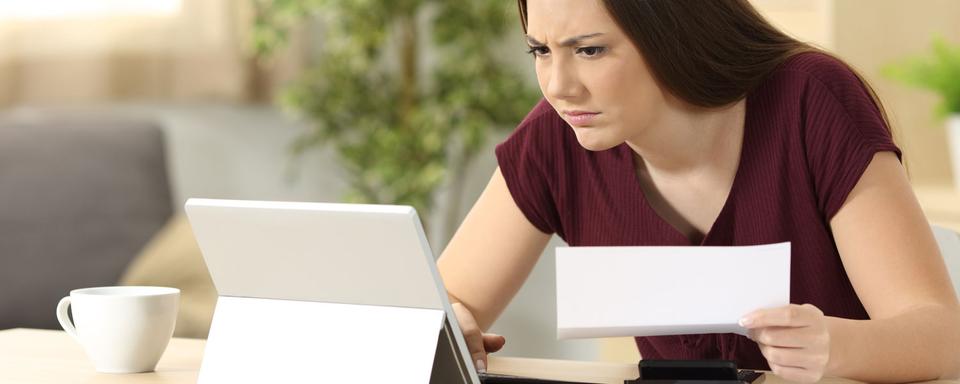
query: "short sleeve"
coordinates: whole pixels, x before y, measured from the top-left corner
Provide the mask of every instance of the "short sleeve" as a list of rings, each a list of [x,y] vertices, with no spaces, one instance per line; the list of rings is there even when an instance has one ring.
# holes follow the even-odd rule
[[[556,136],[561,133],[550,115],[552,108],[545,101],[541,101],[527,116],[510,136],[494,149],[502,175],[516,204],[532,225],[541,231],[548,234],[559,232],[560,224],[557,206],[551,192],[552,181],[556,179],[556,170],[546,168],[545,164],[554,164],[555,151],[559,150],[556,145]]]
[[[841,62],[828,57],[828,62],[817,65],[816,75],[810,75],[804,97],[804,142],[808,166],[818,200],[819,208],[827,220],[831,219],[840,209],[877,152],[890,151],[901,157],[901,151],[895,144],[890,131],[878,107],[864,84],[854,72]]]

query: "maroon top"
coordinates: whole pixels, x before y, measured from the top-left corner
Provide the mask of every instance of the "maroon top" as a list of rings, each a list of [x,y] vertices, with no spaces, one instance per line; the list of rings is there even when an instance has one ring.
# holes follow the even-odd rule
[[[740,163],[728,197],[715,223],[700,245],[735,246],[791,242],[791,303],[812,303],[827,315],[852,319],[869,319],[844,270],[828,222],[837,212],[877,151],[892,151],[901,156],[874,102],[854,73],[838,60],[818,52],[795,55],[776,69],[747,98],[744,134]],[[631,149],[625,143],[605,151],[591,152],[580,146],[572,130],[548,103],[542,100],[520,124],[513,134],[496,148],[499,166],[516,204],[534,226],[546,233],[556,233],[571,246],[637,246],[692,245],[689,239],[660,217],[646,201],[636,175]],[[770,369],[755,343],[737,334],[707,334],[635,338],[642,357],[650,359],[731,359],[743,368]]]

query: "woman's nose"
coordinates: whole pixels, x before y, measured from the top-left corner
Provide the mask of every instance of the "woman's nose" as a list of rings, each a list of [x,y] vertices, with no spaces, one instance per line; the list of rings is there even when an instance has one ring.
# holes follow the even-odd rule
[[[546,88],[547,96],[556,99],[568,99],[578,96],[582,86],[572,68],[567,64],[558,59],[549,69],[547,89]]]

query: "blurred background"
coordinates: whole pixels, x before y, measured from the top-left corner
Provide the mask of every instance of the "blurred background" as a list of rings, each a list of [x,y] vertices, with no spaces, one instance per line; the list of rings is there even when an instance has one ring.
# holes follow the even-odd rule
[[[317,0],[0,0],[0,329],[14,327],[59,328],[52,315],[56,301],[74,288],[122,283],[178,286],[184,291],[177,336],[205,337],[216,296],[181,209],[188,197],[337,202],[401,203],[415,205],[424,220],[435,254],[440,252],[496,167],[492,146],[504,139],[539,98],[531,59],[527,57],[514,1],[494,0],[323,1]],[[932,222],[960,231],[960,178],[953,174],[960,164],[960,3],[949,0],[753,0],[755,7],[788,33],[838,54],[859,70],[875,88],[889,113],[920,201]],[[632,362],[638,357],[630,339],[556,341],[553,248],[563,243],[555,238],[521,292],[492,330],[508,336],[504,355]]]

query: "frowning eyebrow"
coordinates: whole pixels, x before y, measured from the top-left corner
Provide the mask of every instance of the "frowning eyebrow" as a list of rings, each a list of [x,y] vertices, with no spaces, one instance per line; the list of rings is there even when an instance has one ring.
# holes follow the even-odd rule
[[[583,40],[594,37],[599,36],[604,34],[602,33],[592,33],[590,34],[586,34],[574,36],[564,40],[558,44],[562,47],[568,47],[576,44]],[[536,46],[541,46],[545,45],[529,35],[526,35],[526,39],[528,44]]]

